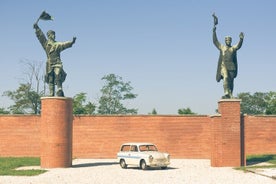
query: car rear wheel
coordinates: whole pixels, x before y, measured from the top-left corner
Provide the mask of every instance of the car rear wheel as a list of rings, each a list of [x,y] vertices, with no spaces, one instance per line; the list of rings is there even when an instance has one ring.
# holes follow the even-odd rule
[[[121,159],[120,162],[121,169],[122,167],[123,169],[127,168],[127,165],[124,159]]]
[[[145,160],[141,160],[140,164],[140,168],[143,170],[146,170],[147,168],[147,166]]]

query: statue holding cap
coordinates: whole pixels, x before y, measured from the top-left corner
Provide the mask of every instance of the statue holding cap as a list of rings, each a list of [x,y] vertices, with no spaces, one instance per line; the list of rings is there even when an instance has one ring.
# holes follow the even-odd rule
[[[64,50],[71,47],[75,42],[77,37],[73,37],[72,41],[62,42],[57,42],[55,39],[55,33],[52,29],[47,32],[47,39],[41,29],[39,28],[38,23],[39,20],[52,20],[52,18],[49,14],[44,11],[40,16],[33,26],[35,30],[36,35],[38,39],[46,53],[47,57],[46,68],[45,81],[49,86],[50,96],[55,96],[55,90],[57,96],[64,96],[64,93],[62,88],[62,84],[65,80],[67,74],[66,73],[63,69],[63,65],[61,60],[60,57],[60,53]],[[56,91],[55,86],[57,86],[57,90]]]
[[[234,80],[236,78],[238,70],[237,57],[237,50],[241,48],[243,41],[244,37],[244,33],[242,32],[240,33],[239,38],[240,38],[239,42],[235,45],[231,46],[232,40],[231,36],[226,36],[225,39],[225,45],[222,44],[218,41],[216,33],[216,26],[218,23],[218,19],[214,13],[213,15],[214,19],[213,36],[213,42],[220,52],[217,69],[216,79],[219,83],[221,79],[223,80],[224,96],[221,98],[230,99],[228,98],[233,98]]]

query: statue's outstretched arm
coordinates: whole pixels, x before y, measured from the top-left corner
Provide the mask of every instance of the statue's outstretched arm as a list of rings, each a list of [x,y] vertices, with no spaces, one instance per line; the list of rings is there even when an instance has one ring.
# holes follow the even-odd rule
[[[239,36],[240,38],[240,39],[237,45],[235,46],[237,50],[241,48],[243,41],[244,37],[244,33],[242,31]]]
[[[216,27],[214,27],[213,30],[213,42],[215,46],[219,49],[220,49],[220,43],[217,38],[216,31]]]
[[[218,19],[216,15],[215,14],[214,12],[212,15],[214,20],[213,35],[213,42],[215,46],[219,49],[220,49],[220,44],[217,38],[216,31],[216,27],[218,24]]]
[[[74,36],[72,41],[63,42],[59,42],[59,48],[62,50],[64,50],[68,48],[73,47],[71,46],[75,43],[76,39],[76,36],[75,38]]]
[[[37,23],[37,22],[33,25],[33,29],[34,28],[36,32],[35,32],[37,37],[44,49],[45,49],[45,44],[47,41],[46,37],[42,31],[39,27]]]
[[[76,39],[76,37],[73,37],[72,45],[75,43]]]

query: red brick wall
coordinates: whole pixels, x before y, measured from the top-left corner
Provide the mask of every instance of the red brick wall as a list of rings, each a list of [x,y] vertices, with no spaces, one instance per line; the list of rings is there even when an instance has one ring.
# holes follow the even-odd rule
[[[246,116],[244,117],[245,137],[245,151],[246,155],[257,154],[276,154],[276,116]]]
[[[210,138],[212,133],[211,124],[211,118],[207,116],[141,116],[75,116],[73,122],[73,157],[88,158],[115,158],[117,152],[121,143],[131,141],[144,141],[156,143],[160,150],[169,152],[173,158],[211,158],[211,153],[212,139]],[[0,156],[40,156],[40,116],[30,115],[0,115]],[[272,153],[276,154],[276,116],[245,116],[244,120],[245,134],[245,152],[247,155],[252,154],[268,154]],[[216,121],[220,121],[219,117],[215,117]]]
[[[213,117],[212,122],[212,141],[211,148],[212,146],[211,153],[211,165],[215,167],[235,166],[239,166],[242,164],[241,159],[241,144],[241,136],[240,127],[241,123],[240,110],[240,100],[234,99],[225,99],[219,101],[219,108],[220,116]]]
[[[80,117],[74,117],[73,126],[73,157],[80,157],[105,158],[115,158],[121,144],[127,142],[151,142],[157,144],[160,150],[169,152],[173,158],[210,158],[210,145],[209,147],[210,138],[209,117],[205,116],[93,116],[82,116]]]
[[[40,116],[26,115],[0,115],[0,157],[9,156],[40,156]]]

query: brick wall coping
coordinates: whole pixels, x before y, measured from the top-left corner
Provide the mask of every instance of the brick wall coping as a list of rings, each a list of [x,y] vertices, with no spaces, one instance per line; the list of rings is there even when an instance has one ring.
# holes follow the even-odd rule
[[[252,114],[243,114],[244,116],[249,117],[276,117],[275,113],[274,115],[266,115],[260,114],[256,115]]]
[[[234,98],[232,99],[221,99],[220,98],[219,103],[222,102],[240,102],[243,100]]]
[[[147,115],[141,114],[133,115],[115,114],[110,115],[102,114],[104,115],[98,114],[73,114],[73,117],[77,117],[75,118],[82,117],[212,117],[213,115],[180,115]],[[33,116],[35,117],[39,117],[42,115],[38,114],[0,114],[0,117],[29,117]],[[217,116],[216,114],[215,116]]]
[[[146,115],[142,114],[134,115],[116,114],[112,114],[108,115],[104,114],[105,115],[98,114],[90,115],[92,114],[87,115],[89,114],[85,114],[75,115],[73,114],[74,117],[209,117],[209,115],[187,115],[189,114],[185,115],[164,115],[166,114],[160,115]]]
[[[41,100],[48,99],[60,99],[60,100],[73,99],[70,97],[59,97],[55,96],[52,96],[48,97],[41,97]]]
[[[220,117],[221,117],[221,114],[215,114],[213,115],[208,116],[211,118]]]
[[[25,116],[30,117],[31,116],[40,117],[40,113],[39,115],[37,114],[0,114],[0,116],[6,117],[4,116],[13,117],[20,117]]]

